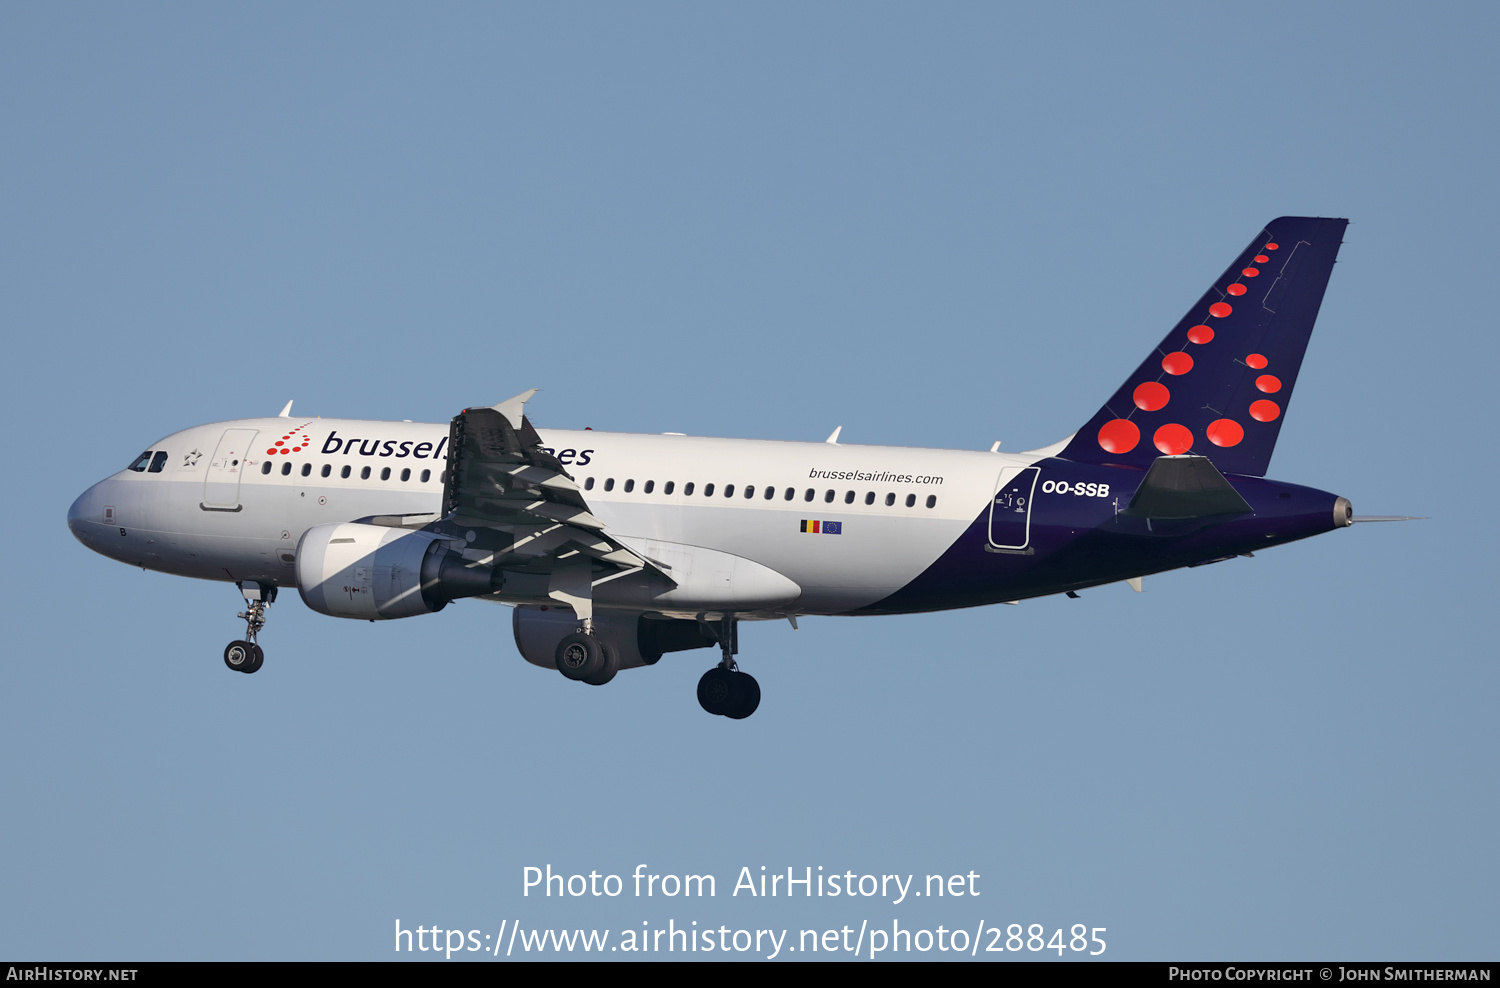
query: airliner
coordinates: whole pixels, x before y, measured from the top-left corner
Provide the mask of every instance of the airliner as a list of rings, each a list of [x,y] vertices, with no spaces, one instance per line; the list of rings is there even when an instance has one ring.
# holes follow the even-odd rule
[[[225,647],[228,668],[254,674],[265,660],[257,638],[279,589],[294,585],[307,606],[328,616],[374,621],[429,615],[465,597],[511,604],[514,639],[523,659],[585,684],[605,685],[621,670],[654,665],[665,653],[717,647],[721,658],[699,681],[697,699],[707,712],[743,720],[760,705],[760,686],[737,662],[739,622],[922,612],[1018,601],[1123,581],[1139,591],[1144,575],[1225,560],[1375,518],[1356,518],[1347,498],[1264,478],[1348,220],[1284,216],[1265,227],[1079,431],[1050,447],[1015,453],[886,447],[820,443],[536,429],[524,409],[534,391],[433,424],[292,417],[290,401],[279,416],[214,423],[173,433],[76,499],[68,512],[68,527],[88,549],[141,568],[236,584],[245,602],[246,636]]]

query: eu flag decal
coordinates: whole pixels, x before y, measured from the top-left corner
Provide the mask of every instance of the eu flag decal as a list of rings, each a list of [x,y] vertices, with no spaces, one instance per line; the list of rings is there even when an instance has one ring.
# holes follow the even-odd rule
[[[839,535],[842,534],[842,523],[837,521],[824,521],[822,525],[823,534]]]
[[[835,521],[805,520],[800,521],[800,531],[804,533],[837,535],[842,534],[842,523]]]

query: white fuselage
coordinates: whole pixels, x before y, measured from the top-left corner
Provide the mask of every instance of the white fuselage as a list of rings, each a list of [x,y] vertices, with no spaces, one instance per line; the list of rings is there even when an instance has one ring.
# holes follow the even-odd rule
[[[698,547],[753,561],[796,583],[801,595],[778,613],[827,614],[857,610],[892,594],[925,570],[988,508],[1003,469],[1027,466],[1037,455],[540,429],[541,442],[563,462],[610,535],[653,559]],[[125,470],[95,485],[75,502],[68,523],[80,540],[102,554],[150,569],[207,579],[293,585],[298,539],[313,526],[379,516],[438,514],[443,496],[449,428],[446,424],[268,417],[207,425],[172,434],[150,448],[168,454],[158,469]]]

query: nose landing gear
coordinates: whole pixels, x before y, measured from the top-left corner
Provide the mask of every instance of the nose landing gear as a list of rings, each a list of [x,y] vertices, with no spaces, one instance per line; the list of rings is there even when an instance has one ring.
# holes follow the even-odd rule
[[[277,589],[274,585],[255,583],[238,583],[239,588],[247,604],[247,610],[236,615],[247,622],[246,639],[233,641],[225,648],[223,656],[225,664],[229,669],[248,674],[260,669],[264,660],[264,652],[255,640],[266,622],[265,615],[267,607],[275,600]]]

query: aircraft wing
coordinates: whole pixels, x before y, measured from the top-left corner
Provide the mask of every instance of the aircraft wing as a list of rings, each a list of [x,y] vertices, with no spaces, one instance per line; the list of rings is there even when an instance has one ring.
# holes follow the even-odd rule
[[[582,492],[557,458],[541,446],[540,438],[523,411],[525,403],[537,392],[533,389],[492,407],[466,409],[451,420],[448,467],[443,500],[443,527],[469,544],[464,554],[506,570],[545,574],[587,561],[595,578],[642,568],[658,569],[610,536],[589,507]]]

